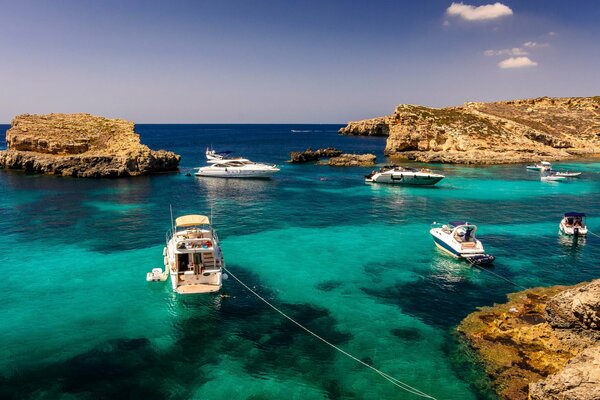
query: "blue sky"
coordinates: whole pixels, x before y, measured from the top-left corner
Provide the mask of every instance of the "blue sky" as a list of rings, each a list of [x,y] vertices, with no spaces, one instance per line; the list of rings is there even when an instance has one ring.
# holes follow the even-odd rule
[[[543,96],[581,96],[600,95],[600,2],[547,0],[489,1],[433,1],[189,1],[0,1],[1,18],[0,29],[0,122],[8,122],[18,113],[82,112],[129,119],[139,123],[276,123],[281,122],[338,123],[390,113],[398,102],[440,107],[461,104],[466,101],[484,101]]]

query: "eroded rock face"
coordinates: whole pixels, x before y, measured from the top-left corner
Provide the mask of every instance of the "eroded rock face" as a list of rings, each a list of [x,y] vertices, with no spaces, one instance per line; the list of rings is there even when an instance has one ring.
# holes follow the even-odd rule
[[[328,148],[313,150],[310,148],[304,151],[298,152],[290,152],[290,163],[298,163],[313,162],[318,161],[322,158],[336,157],[341,155],[343,151],[341,151],[332,147]]]
[[[543,382],[548,376],[556,376],[556,382],[539,386],[540,393],[544,390],[555,393],[557,397],[539,397],[539,399],[571,399],[558,392],[561,387],[569,392],[578,393],[583,382],[560,386],[558,382],[566,380],[575,373],[561,374],[567,364],[583,365],[576,357],[589,348],[597,346],[600,342],[600,332],[585,321],[594,321],[597,316],[591,310],[597,310],[600,279],[588,283],[584,283],[571,287],[558,286],[532,289],[509,295],[508,303],[483,308],[467,316],[457,328],[481,359],[487,373],[491,378],[501,398],[513,400],[525,400],[530,396],[532,384],[536,382]],[[597,379],[593,385],[593,390],[600,390]]]
[[[8,150],[0,152],[0,168],[21,169],[31,172],[88,178],[133,176],[158,172],[176,170],[181,156],[163,150],[155,151],[140,143],[139,135],[134,132],[134,123],[118,119],[110,119],[84,114],[65,114],[31,115],[16,116],[6,134]]]
[[[577,356],[571,359],[565,367],[565,368],[542,381],[530,384],[529,387],[529,400],[596,400],[600,399],[600,346],[596,346],[585,350]]]
[[[600,96],[583,98],[541,98],[491,103],[467,103],[463,106],[438,109],[414,105],[398,105],[391,116],[351,122],[340,130],[340,134],[363,135],[388,135],[385,152],[389,156],[427,162],[482,164],[512,163],[537,161],[541,159],[558,160],[600,154]]]
[[[371,166],[375,165],[376,157],[374,154],[342,154],[338,156],[330,158],[327,163],[328,165],[333,166],[349,167],[352,166]]]

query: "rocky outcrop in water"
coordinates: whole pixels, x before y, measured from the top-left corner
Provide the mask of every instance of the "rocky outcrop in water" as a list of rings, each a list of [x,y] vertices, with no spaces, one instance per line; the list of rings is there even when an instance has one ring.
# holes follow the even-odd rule
[[[343,152],[339,150],[332,147],[328,148],[313,150],[310,148],[304,151],[298,152],[290,152],[290,163],[299,163],[314,162],[318,161],[322,158],[327,158],[340,156]]]
[[[327,164],[331,166],[350,167],[358,167],[371,166],[375,165],[376,157],[374,154],[342,154],[338,156],[330,158],[327,163]]]
[[[397,106],[393,114],[389,116],[351,122],[339,132],[346,135],[388,136],[385,152],[388,156],[427,162],[482,164],[517,163],[543,160],[557,160],[600,155],[600,96],[580,98],[543,98],[487,103],[467,103],[462,107],[434,108],[404,104]]]
[[[140,136],[134,132],[134,123],[119,119],[111,119],[84,114],[62,114],[34,115],[25,114],[16,117],[6,134],[7,150],[0,152],[0,168],[20,169],[30,172],[88,178],[133,176],[159,172],[177,170],[181,156],[163,150],[155,151],[140,143]]]
[[[598,324],[600,308],[600,279],[570,287],[559,286],[533,289],[509,295],[508,303],[484,308],[471,314],[461,322],[457,329],[477,353],[501,398],[513,400],[570,399],[597,399],[600,391],[600,329]]]

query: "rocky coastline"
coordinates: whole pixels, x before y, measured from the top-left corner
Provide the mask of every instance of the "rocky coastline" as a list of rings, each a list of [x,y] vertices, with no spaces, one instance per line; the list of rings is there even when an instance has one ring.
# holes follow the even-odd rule
[[[292,152],[291,151],[289,163],[298,163],[317,162],[321,161],[320,164],[324,165],[344,167],[353,166],[371,166],[375,165],[376,157],[374,154],[347,154],[335,148],[330,147],[321,149],[313,150],[309,147],[306,151]],[[328,161],[322,161],[320,160],[327,157]]]
[[[600,398],[600,279],[569,287],[561,286],[531,289],[509,295],[507,303],[483,308],[467,316],[456,329],[477,354],[501,398],[509,400],[591,400]]]
[[[84,114],[62,114],[34,115],[26,114],[15,117],[10,128],[6,134],[7,150],[0,152],[0,167],[7,169],[18,169],[36,173],[88,178],[117,177],[135,176],[177,170],[181,156],[174,153],[162,150],[155,151],[142,144],[139,135],[134,132],[134,122],[118,119],[112,119]]]
[[[435,108],[404,104],[398,105],[391,115],[382,117],[350,122],[338,132],[343,135],[387,136],[385,154],[394,159],[406,159],[424,162],[475,164],[494,164],[536,162],[542,160],[551,161],[600,156],[600,96],[575,98],[540,98],[488,103],[467,103],[459,107]]]

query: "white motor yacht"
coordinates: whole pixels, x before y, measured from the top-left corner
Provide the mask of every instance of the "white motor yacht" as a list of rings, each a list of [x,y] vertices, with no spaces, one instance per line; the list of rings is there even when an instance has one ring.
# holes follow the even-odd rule
[[[224,266],[224,261],[217,235],[212,228],[208,217],[201,215],[185,215],[176,219],[173,227],[167,234],[167,242],[163,252],[165,267],[165,272],[169,272],[173,290],[180,294],[191,294],[215,292],[221,289],[222,283],[222,270]]]
[[[573,236],[587,236],[588,231],[585,222],[585,214],[576,212],[569,212],[564,214],[563,218],[560,223],[559,228],[560,232],[566,235]]]
[[[445,225],[441,226],[434,226],[430,231],[436,246],[446,253],[457,258],[462,258],[476,265],[488,264],[494,261],[495,257],[490,255],[486,254],[483,245],[475,236],[477,226],[463,221],[452,221]]]
[[[525,168],[529,170],[533,170],[542,171],[549,170],[552,168],[552,164],[550,162],[544,161],[540,161],[542,162],[532,165],[525,166],[527,167]]]
[[[199,168],[195,175],[198,176],[209,177],[232,178],[260,178],[267,179],[280,170],[275,165],[271,165],[256,163],[246,159],[240,158],[219,161],[207,166]]]
[[[581,172],[563,171],[556,171],[552,170],[554,171],[556,176],[560,176],[569,178],[573,177],[577,177],[581,175],[582,174]]]
[[[385,183],[405,185],[434,185],[446,176],[436,173],[435,173],[428,169],[420,169],[396,166],[387,166],[382,168],[378,171],[374,171],[365,177],[365,182]]]
[[[272,175],[280,170],[276,165],[270,165],[253,162],[247,159],[239,157],[231,157],[231,151],[218,152],[208,147],[205,154],[209,165],[204,167],[200,167],[195,174],[196,176],[230,178],[270,178]]]

